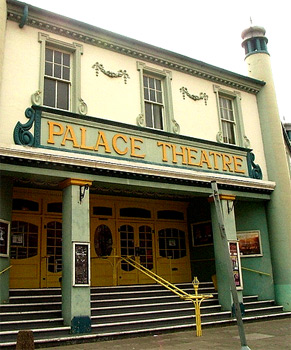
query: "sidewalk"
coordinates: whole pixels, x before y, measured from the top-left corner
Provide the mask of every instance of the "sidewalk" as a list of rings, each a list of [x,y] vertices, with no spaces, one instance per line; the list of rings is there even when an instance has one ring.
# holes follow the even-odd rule
[[[196,330],[190,331],[179,332],[157,335],[152,335],[143,337],[113,340],[82,344],[79,344],[49,348],[47,349],[70,350],[212,350],[241,350],[240,339],[238,333],[238,327],[235,325],[224,327],[204,328],[202,337],[196,337]],[[291,318],[285,318],[244,324],[244,327],[247,339],[247,344],[251,350],[291,350]]]

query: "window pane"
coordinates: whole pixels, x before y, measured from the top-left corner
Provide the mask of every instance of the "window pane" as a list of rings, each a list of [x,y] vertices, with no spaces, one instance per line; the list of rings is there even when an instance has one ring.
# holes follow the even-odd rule
[[[157,79],[155,79],[156,83],[156,90],[162,91],[160,90],[162,90],[161,87],[161,81]]]
[[[56,84],[54,80],[49,79],[45,78],[44,81],[44,105],[52,107],[55,107],[55,92]]]
[[[155,92],[154,90],[150,90],[150,101],[156,102],[154,101],[156,101]]]
[[[58,51],[55,50],[54,53],[54,62],[57,63],[61,64],[61,59],[62,53]]]
[[[143,77],[144,87],[148,87],[148,77],[144,76]]]
[[[144,99],[149,100],[149,93],[147,88],[144,88]]]
[[[152,89],[154,89],[155,85],[154,83],[154,79],[153,78],[149,78],[149,87]]]
[[[61,78],[61,66],[59,65],[54,65],[54,77],[59,78]]]
[[[53,76],[52,75],[52,63],[46,62],[45,65],[45,75]]]
[[[57,108],[69,110],[69,84],[67,83],[61,82],[57,82]]]
[[[163,103],[162,96],[162,92],[159,92],[158,90],[157,95],[157,102],[159,103]]]
[[[64,52],[63,57],[63,64],[66,66],[70,66],[70,55],[69,54],[65,54]]]
[[[70,80],[70,69],[67,67],[63,67],[63,74],[62,78],[65,80]]]
[[[46,48],[45,53],[45,60],[48,61],[52,62],[53,60],[53,50]]]
[[[154,113],[154,127],[158,129],[163,129],[162,116],[162,106],[158,105],[153,105]]]
[[[234,126],[234,125],[230,123],[229,122],[227,127],[228,129],[228,133],[229,143],[231,144],[235,144]]]
[[[145,103],[146,125],[147,127],[151,127],[151,128],[153,127],[152,110],[152,105],[149,103]]]

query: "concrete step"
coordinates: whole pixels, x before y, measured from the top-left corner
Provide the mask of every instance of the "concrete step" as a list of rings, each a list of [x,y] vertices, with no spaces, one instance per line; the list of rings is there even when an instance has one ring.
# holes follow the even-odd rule
[[[11,304],[0,304],[0,349],[15,349],[16,339],[19,330],[28,329],[33,330],[36,347],[56,346],[61,343],[83,342],[95,339],[112,338],[120,336],[135,336],[144,334],[177,330],[190,329],[195,328],[195,312],[192,302],[182,300],[176,295],[157,285],[103,287],[91,289],[91,308],[92,334],[70,335],[70,327],[64,326],[61,311],[61,288],[21,290],[11,290]],[[203,301],[201,307],[201,321],[203,327],[211,326],[219,324],[230,324],[236,322],[229,311],[222,312],[217,298],[218,294],[214,290],[212,283],[200,283],[199,294],[213,294],[214,298]],[[291,313],[284,312],[282,307],[274,305],[274,300],[258,301],[258,296],[244,296],[245,314],[243,320],[247,322],[276,317],[291,317]],[[179,288],[194,294],[193,287],[191,283],[179,284]]]

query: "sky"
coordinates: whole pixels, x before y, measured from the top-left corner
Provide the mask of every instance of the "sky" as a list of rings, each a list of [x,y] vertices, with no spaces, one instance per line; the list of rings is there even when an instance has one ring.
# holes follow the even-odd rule
[[[291,123],[291,108],[289,103],[290,93],[288,84],[291,80],[290,60],[291,48],[290,40],[291,36],[291,25],[287,25],[290,15],[289,0],[178,0],[147,0],[143,2],[135,0],[27,0],[26,3],[123,35],[168,50],[172,51],[239,74],[247,75],[247,68],[244,58],[244,51],[241,45],[241,32],[252,24],[265,27],[268,40],[268,50],[270,55],[280,117],[283,122]]]

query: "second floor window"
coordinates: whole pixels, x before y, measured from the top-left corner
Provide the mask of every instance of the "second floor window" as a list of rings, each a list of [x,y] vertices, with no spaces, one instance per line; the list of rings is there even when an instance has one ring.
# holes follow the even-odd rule
[[[145,118],[146,126],[152,128],[164,130],[163,119],[163,100],[162,85],[162,81],[156,78],[144,75],[143,78],[144,92],[145,114]]]
[[[219,100],[220,116],[221,120],[222,130],[223,142],[231,144],[236,144],[235,135],[235,120],[234,115],[233,102],[230,98],[222,97],[220,95]]]
[[[70,99],[71,77],[71,59],[70,54],[62,52],[61,51],[49,48],[45,48],[45,63],[44,86],[44,105],[51,107],[60,109],[69,110],[70,108]]]

